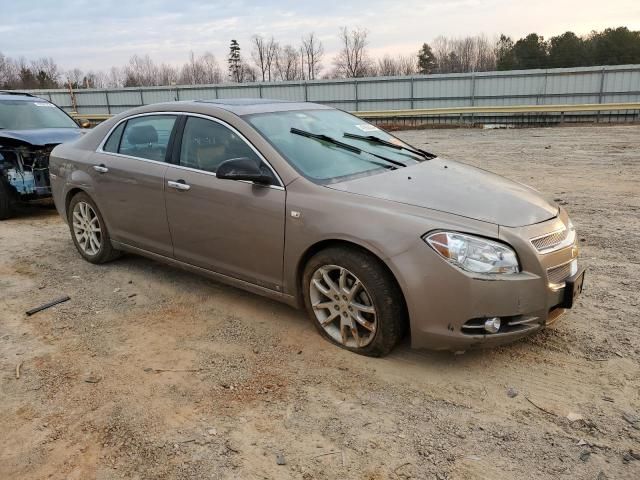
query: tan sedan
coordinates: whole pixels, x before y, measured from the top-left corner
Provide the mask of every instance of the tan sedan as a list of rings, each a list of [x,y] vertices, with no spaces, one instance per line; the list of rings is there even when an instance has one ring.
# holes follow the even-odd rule
[[[241,99],[156,104],[127,111],[101,124],[78,141],[55,147],[50,160],[51,184],[57,209],[68,222],[77,251],[89,262],[102,263],[116,258],[121,251],[141,254],[306,309],[321,334],[334,343],[358,353],[375,356],[387,354],[408,331],[414,347],[457,350],[512,341],[539,330],[571,306],[582,288],[584,272],[577,264],[576,232],[565,211],[530,188],[476,168],[441,158],[410,145],[348,113],[317,104]]]

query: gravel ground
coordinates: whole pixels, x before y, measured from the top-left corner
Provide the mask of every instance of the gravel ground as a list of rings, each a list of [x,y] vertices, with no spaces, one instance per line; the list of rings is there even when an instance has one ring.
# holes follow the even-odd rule
[[[51,208],[31,207],[0,226],[0,479],[179,479],[188,478],[399,479],[414,478],[437,479],[640,479],[640,249],[640,126],[610,126],[510,130],[424,130],[399,132],[399,136],[439,154],[473,164],[529,184],[567,206],[578,229],[583,263],[588,267],[585,291],[576,308],[551,328],[527,340],[501,348],[458,355],[410,350],[406,342],[385,359],[364,358],[341,350],[323,341],[303,314],[288,307],[133,255],[101,267],[88,264],[75,252],[66,226]],[[72,300],[28,318],[24,310],[66,293]]]

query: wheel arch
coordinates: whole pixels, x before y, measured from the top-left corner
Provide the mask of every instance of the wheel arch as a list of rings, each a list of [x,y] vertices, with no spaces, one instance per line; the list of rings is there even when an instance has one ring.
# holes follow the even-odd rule
[[[325,239],[315,243],[307,248],[300,258],[296,268],[296,299],[300,308],[304,308],[303,289],[302,281],[304,274],[304,269],[311,258],[320,251],[333,247],[337,247],[350,248],[362,251],[376,259],[388,273],[397,286],[400,293],[406,320],[406,330],[410,335],[410,324],[408,310],[405,293],[402,284],[398,279],[393,269],[380,255],[368,247],[353,241],[344,239]]]
[[[80,193],[84,193],[92,198],[90,194],[85,190],[79,187],[73,187],[66,193],[64,201],[64,216],[65,220],[68,219],[68,213],[70,203],[72,199],[76,194]]]

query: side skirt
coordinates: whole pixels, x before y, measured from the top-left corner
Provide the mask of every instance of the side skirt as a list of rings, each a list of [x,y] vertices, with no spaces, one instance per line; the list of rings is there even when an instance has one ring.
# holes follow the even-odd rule
[[[216,281],[275,300],[285,303],[295,308],[300,308],[295,296],[279,292],[225,275],[158,254],[141,249],[127,244],[112,240],[111,241],[113,248],[142,256],[200,275],[204,276]]]

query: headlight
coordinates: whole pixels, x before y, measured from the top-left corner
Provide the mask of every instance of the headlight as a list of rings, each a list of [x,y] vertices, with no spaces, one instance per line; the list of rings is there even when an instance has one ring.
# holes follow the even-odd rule
[[[455,232],[436,232],[422,238],[439,254],[448,261],[467,271],[477,273],[519,273],[519,266],[516,253],[506,245],[494,241]]]

